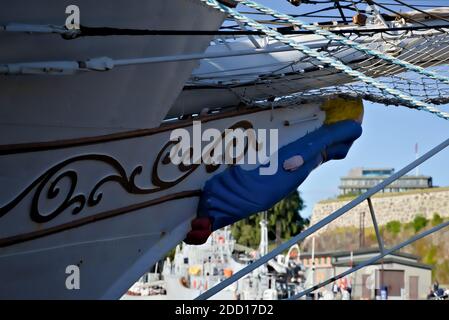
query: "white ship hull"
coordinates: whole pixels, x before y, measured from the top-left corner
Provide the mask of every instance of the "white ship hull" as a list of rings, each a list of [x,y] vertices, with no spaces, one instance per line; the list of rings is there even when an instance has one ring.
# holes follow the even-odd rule
[[[70,75],[0,75],[0,271],[0,298],[118,299],[148,267],[182,239],[188,227],[188,221],[194,214],[197,191],[188,186],[177,191],[163,185],[151,186],[151,164],[167,140],[167,133],[136,133],[98,138],[105,134],[114,134],[132,129],[158,127],[175,100],[196,63],[183,62],[124,67],[105,72],[89,72]],[[31,1],[11,1],[1,0],[0,25],[15,24],[64,26],[66,6],[74,4],[80,7],[82,26],[169,30],[215,30],[223,23],[224,15],[194,0],[128,1]],[[128,36],[86,37],[66,41],[56,34],[35,34],[1,31],[0,65],[46,61],[79,61],[104,56],[116,59],[171,55],[204,52],[212,37],[169,36],[132,37]],[[67,265],[77,265],[80,269],[81,290],[68,290],[65,282]],[[138,171],[137,166],[143,166],[144,173],[138,175],[136,184],[142,183],[144,191],[137,191],[130,177],[132,169]],[[167,220],[169,211],[176,218]],[[96,185],[102,190],[94,191]],[[179,213],[178,207],[186,209]]]
[[[193,61],[178,62],[119,67],[107,72],[88,72],[71,75],[0,75],[0,144],[48,141],[92,136],[141,128],[157,127],[166,115],[197,63]],[[81,26],[160,30],[217,30],[224,20],[224,15],[196,0],[137,0],[131,4],[127,1],[91,1],[83,0],[73,1],[65,0],[56,2],[51,0],[29,1],[24,0],[12,1],[1,0],[0,25],[15,23],[34,25],[52,25],[63,26],[67,16],[65,12],[67,5],[79,5]],[[97,36],[66,40],[56,34],[33,34],[13,32],[0,32],[0,64],[55,61],[81,61],[101,57],[124,59],[196,53],[201,53],[207,48],[212,37],[206,36]]]
[[[159,126],[164,118],[189,113],[198,113],[203,107],[218,108],[239,104],[242,91],[253,99],[264,98],[285,87],[284,82],[275,80],[272,87],[241,86],[240,92],[216,96],[218,105],[211,97],[216,91],[191,91],[193,97],[182,95],[171,114],[166,113],[171,109],[196,63],[191,61],[129,66],[101,73],[91,72],[59,77],[44,75],[0,75],[0,191],[0,298],[118,299],[157,261],[186,237],[192,219],[196,217],[199,197],[206,181],[224,170],[225,166],[175,166],[169,160],[167,154],[174,143],[169,141],[172,129],[183,128],[192,131],[192,120],[179,120]],[[210,37],[90,37],[64,41],[56,35],[39,35],[0,33],[0,42],[7,44],[0,54],[0,63],[70,60],[78,61],[101,56],[111,56],[116,59],[196,53],[203,52],[209,44]],[[82,0],[78,2],[82,14],[81,23],[88,26],[105,26],[122,28],[215,30],[221,25],[224,15],[194,0],[142,1],[136,7],[123,1],[106,1],[92,2]],[[238,109],[199,117],[204,127],[224,130],[230,127],[279,130],[279,148],[322,126],[325,118],[320,102],[312,102],[273,110],[253,109]],[[23,0],[18,0],[0,12],[0,23],[18,22],[31,24],[42,23],[59,25],[65,22],[65,6],[72,3],[63,0],[56,6],[49,0],[30,4]],[[67,266],[77,266],[80,271],[80,288],[67,287]],[[298,92],[298,81],[281,93]],[[337,84],[340,80],[331,75],[327,82]],[[35,16],[43,7],[52,9]]]
[[[1,204],[0,249],[0,298],[92,298],[119,299],[132,284],[169,250],[183,240],[190,227],[190,222],[196,215],[198,198],[205,181],[223,170],[225,165],[208,171],[205,166],[182,168],[165,161],[168,150],[171,129],[182,127],[191,130],[191,122],[178,122],[174,125],[93,139],[47,143],[32,147],[25,145],[0,149]],[[326,113],[320,110],[320,103],[310,103],[287,109],[266,110],[253,109],[203,117],[203,130],[212,127],[223,131],[232,126],[247,128],[279,129],[279,145],[283,146],[322,125]],[[68,290],[64,284],[68,276],[65,272],[68,265],[78,265],[80,270],[80,290]],[[285,126],[287,120],[291,123],[297,118],[299,125]]]

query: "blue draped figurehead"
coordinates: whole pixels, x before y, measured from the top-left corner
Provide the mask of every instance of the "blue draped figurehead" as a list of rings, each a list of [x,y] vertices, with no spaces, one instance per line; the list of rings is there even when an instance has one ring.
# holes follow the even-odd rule
[[[280,148],[277,154],[279,166],[278,171],[273,175],[261,175],[259,169],[245,170],[240,165],[234,165],[229,167],[221,173],[214,176],[205,183],[198,207],[198,217],[192,223],[192,228],[185,241],[191,244],[200,244],[205,242],[212,231],[234,223],[251,215],[268,209],[287,196],[301,185],[312,171],[322,164],[331,160],[345,159],[354,141],[362,135],[361,119],[363,115],[363,106],[361,100],[349,100],[338,98],[327,102],[321,107],[326,113],[326,120],[320,128]],[[268,163],[261,166],[270,166]]]

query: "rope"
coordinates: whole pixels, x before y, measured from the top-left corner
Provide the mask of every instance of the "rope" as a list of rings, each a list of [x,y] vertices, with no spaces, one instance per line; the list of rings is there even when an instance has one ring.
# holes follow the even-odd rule
[[[257,22],[224,5],[219,3],[215,0],[199,0],[203,3],[215,9],[227,14],[244,25],[255,29],[261,31],[268,36],[281,42],[303,53],[308,56],[316,59],[321,62],[347,74],[367,84],[371,85],[396,97],[406,104],[410,104],[419,110],[423,110],[434,114],[446,120],[449,120],[449,113],[442,112],[433,106],[415,99],[414,98],[395,89],[393,89],[362,73],[354,70],[340,61],[327,56],[300,43],[284,36],[280,33]],[[249,2],[245,0],[236,0],[242,3]]]
[[[272,9],[249,0],[235,0],[235,1],[252,8],[272,16],[278,19],[292,24],[331,40],[341,43],[347,46],[370,55],[390,62],[412,71],[422,74],[434,79],[439,80],[449,85],[449,77],[444,76],[418,66],[396,58],[376,50],[368,48],[361,44],[347,38],[336,35],[331,32],[314,25],[311,25],[305,22],[287,15],[283,14]]]
[[[0,32],[10,32],[34,34],[40,34],[44,33],[61,35],[64,39],[69,40],[75,39],[81,37],[114,36],[167,36],[182,35],[203,36],[208,35],[225,36],[264,35],[264,33],[259,31],[239,30],[168,30],[146,29],[115,28],[111,27],[92,27],[80,25],[80,30],[67,30],[64,26],[50,25],[39,25],[16,23],[9,23],[4,25],[0,25]],[[398,31],[410,31],[419,30],[440,29],[449,28],[449,24],[440,24],[442,25],[420,26],[407,26],[387,28],[372,28],[356,29],[330,30],[329,32],[340,34],[371,34]],[[301,30],[288,30],[280,29],[279,32],[288,35],[292,35],[313,34],[313,31]],[[223,26],[222,29],[234,29],[229,26]],[[268,24],[273,21],[267,21]],[[258,13],[264,15],[266,13]]]

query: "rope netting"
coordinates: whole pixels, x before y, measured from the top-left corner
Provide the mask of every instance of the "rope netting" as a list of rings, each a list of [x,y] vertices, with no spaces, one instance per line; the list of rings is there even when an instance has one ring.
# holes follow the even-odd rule
[[[416,108],[405,101],[389,95],[371,86],[361,83],[353,83],[355,84],[341,85],[309,90],[279,97],[273,102],[265,101],[254,101],[256,105],[268,107],[286,107],[309,101],[320,100],[325,96],[359,97],[367,101],[393,106],[403,106],[411,108]],[[422,101],[430,104],[437,105],[444,111],[449,112],[449,85],[424,77],[418,77],[408,74],[400,74],[379,79],[383,83],[394,89],[404,92]],[[449,73],[449,67],[446,66],[437,68]]]
[[[373,40],[368,45],[381,51],[386,51],[400,59],[422,67],[442,75],[449,75],[449,33],[439,31],[422,35],[414,35],[412,31],[396,35],[394,39],[389,35],[379,34],[381,41]],[[449,84],[419,73],[411,72],[399,66],[371,56],[366,56],[357,63],[351,65],[353,69],[360,71],[393,89],[398,90],[426,103],[437,105],[444,105],[449,104]],[[285,102],[292,99],[319,97],[338,94],[362,97],[366,100],[387,105],[401,105],[414,108],[414,106],[370,85],[360,82],[323,87],[304,91],[282,97],[277,100]],[[328,55],[345,59],[347,55],[354,54],[348,47],[340,46],[327,51]],[[320,72],[321,77],[330,76],[335,73],[331,70]],[[363,37],[357,36],[355,41],[364,41]],[[409,43],[404,45],[406,39]]]
[[[399,12],[394,19],[390,19],[385,31],[370,31],[370,27],[381,24],[383,18],[374,9],[368,17],[374,23],[358,28],[358,32],[337,35],[331,31],[336,28],[330,26],[324,27],[306,22],[299,18],[281,13],[250,0],[235,0],[241,4],[255,10],[252,14],[259,13],[273,17],[271,21],[301,30],[311,31],[322,40],[328,41],[324,46],[315,50],[301,43],[300,35],[280,35],[275,28],[269,28],[255,20],[219,5],[214,1],[202,0],[210,5],[227,13],[229,17],[252,29],[261,31],[273,41],[277,41],[298,50],[302,55],[292,55],[292,60],[279,66],[274,66],[271,72],[260,75],[245,84],[263,85],[261,88],[272,95],[250,102],[244,91],[238,89],[239,85],[227,84],[229,88],[247,102],[261,104],[265,103],[273,104],[295,103],[291,100],[339,94],[344,95],[358,96],[370,101],[391,105],[401,105],[431,112],[448,120],[449,114],[444,110],[439,110],[433,106],[449,104],[449,75],[447,65],[449,58],[449,24],[445,27],[441,27],[441,23],[445,23],[449,14],[449,10],[428,14],[430,19],[419,17],[420,11],[408,15],[409,19]],[[406,26],[422,26],[422,29],[402,30],[388,30]],[[251,78],[253,74],[242,68],[240,76]],[[211,74],[201,79],[213,82],[215,75]],[[238,70],[233,70],[235,79]],[[360,13],[359,9],[355,7],[356,11]]]

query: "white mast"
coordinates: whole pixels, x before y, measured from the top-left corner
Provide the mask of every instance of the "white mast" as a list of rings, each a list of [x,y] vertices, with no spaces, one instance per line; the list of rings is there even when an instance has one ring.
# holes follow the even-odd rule
[[[259,252],[262,257],[268,253],[268,237],[267,220],[267,216],[266,218],[267,212],[263,212],[265,213],[262,213],[262,219],[259,224],[260,224],[261,228],[261,236],[259,248]]]

